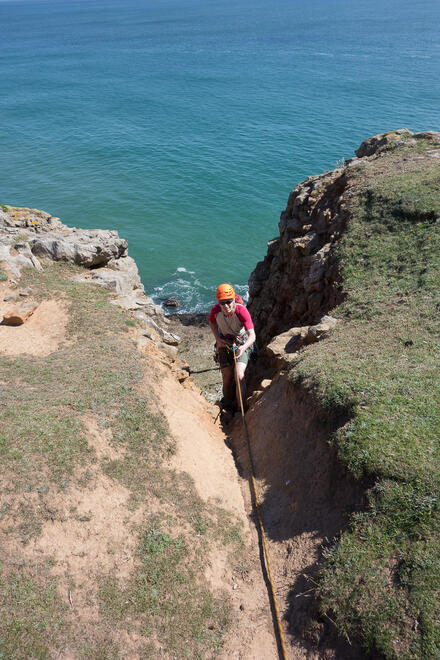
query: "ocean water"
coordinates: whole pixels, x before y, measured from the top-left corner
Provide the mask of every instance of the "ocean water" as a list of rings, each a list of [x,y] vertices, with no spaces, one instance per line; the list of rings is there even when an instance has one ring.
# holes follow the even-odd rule
[[[305,177],[334,167],[340,159],[349,157],[365,137],[404,126],[414,130],[440,129],[440,2],[436,0],[165,0],[0,0],[0,203],[43,208],[73,227],[116,228],[129,242],[129,253],[136,259],[147,293],[158,301],[169,296],[178,297],[184,311],[209,309],[217,283],[230,280],[245,295],[249,274],[266,252],[266,242],[278,234],[277,224],[290,190]]]

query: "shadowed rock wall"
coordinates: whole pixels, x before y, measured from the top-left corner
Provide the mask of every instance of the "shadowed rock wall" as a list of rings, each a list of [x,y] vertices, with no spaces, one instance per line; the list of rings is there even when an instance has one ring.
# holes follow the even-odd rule
[[[278,237],[268,243],[268,249],[264,260],[258,263],[249,280],[249,309],[253,317],[259,342],[265,345],[274,337],[291,328],[317,324],[322,318],[342,301],[343,295],[340,284],[340,272],[335,252],[335,248],[349,221],[347,202],[351,194],[350,185],[350,172],[352,167],[375,158],[383,150],[416,143],[417,139],[430,139],[437,144],[440,139],[440,135],[434,132],[412,133],[406,128],[371,137],[364,141],[356,151],[357,157],[346,161],[343,167],[308,178],[296,186],[290,194],[286,208],[281,214]]]
[[[340,296],[337,284],[339,272],[333,254],[333,247],[340,237],[348,220],[344,202],[347,186],[346,176],[341,169],[308,178],[296,186],[289,196],[286,210],[282,212],[279,224],[280,236],[269,243],[267,254],[263,261],[258,263],[249,280],[250,310],[255,322],[258,337],[265,344],[274,336],[283,332],[293,326],[311,325],[318,322],[324,314],[338,304]]]

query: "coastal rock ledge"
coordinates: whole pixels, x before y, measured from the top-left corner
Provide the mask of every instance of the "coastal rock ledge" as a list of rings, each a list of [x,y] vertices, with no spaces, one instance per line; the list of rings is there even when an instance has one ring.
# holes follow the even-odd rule
[[[162,309],[146,296],[134,259],[128,256],[128,243],[113,230],[92,230],[71,228],[63,224],[60,219],[40,210],[2,205],[0,209],[0,267],[13,278],[20,278],[21,268],[28,267],[41,270],[45,261],[65,261],[84,267],[84,273],[77,276],[78,280],[95,284],[115,293],[114,303],[133,312],[145,332],[142,336],[155,343],[160,350],[164,349],[168,356],[174,359],[177,352],[176,347],[180,337],[167,331],[165,327],[169,322]]]

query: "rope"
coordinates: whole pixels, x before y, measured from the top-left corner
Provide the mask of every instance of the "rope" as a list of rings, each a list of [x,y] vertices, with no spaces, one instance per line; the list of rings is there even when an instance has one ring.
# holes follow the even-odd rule
[[[270,587],[270,594],[276,621],[276,630],[279,646],[280,656],[283,660],[287,660],[287,651],[283,632],[281,622],[280,614],[275,591],[271,569],[270,560],[266,536],[263,523],[260,503],[255,478],[255,470],[249,433],[244,414],[244,409],[240,382],[238,375],[236,355],[233,350],[234,360],[235,377],[238,391],[244,431],[246,439],[250,464],[251,488],[256,510],[263,549],[266,570]]]

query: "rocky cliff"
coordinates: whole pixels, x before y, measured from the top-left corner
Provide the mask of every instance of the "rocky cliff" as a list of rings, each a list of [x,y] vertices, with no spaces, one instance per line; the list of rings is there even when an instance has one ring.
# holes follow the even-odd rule
[[[266,344],[275,336],[291,328],[318,324],[323,317],[340,303],[344,295],[341,287],[340,266],[337,254],[338,243],[350,219],[347,201],[351,198],[356,183],[353,173],[358,173],[383,153],[401,147],[415,147],[418,141],[427,140],[433,144],[424,155],[402,153],[402,159],[420,158],[433,159],[440,158],[440,133],[430,132],[413,133],[405,128],[372,137],[364,141],[356,151],[356,157],[346,161],[340,168],[307,178],[296,186],[289,195],[286,209],[281,214],[279,225],[279,236],[270,241],[265,259],[258,263],[249,280],[249,308],[254,319],[260,343]]]
[[[175,360],[179,336],[167,330],[168,321],[161,308],[145,295],[144,287],[140,279],[136,263],[128,254],[128,243],[113,230],[90,230],[67,227],[60,219],[40,210],[2,205],[0,212],[0,267],[12,278],[19,278],[23,267],[33,268],[41,272],[43,262],[67,262],[81,266],[85,269],[76,279],[100,286],[114,293],[114,303],[133,313],[140,328],[138,342],[140,347],[150,342],[167,355],[168,359]]]
[[[269,242],[267,255],[250,277],[250,307],[261,343],[271,359],[259,361],[252,375],[253,385],[246,419],[251,436],[261,505],[290,657],[359,659],[365,649],[369,657],[439,658],[439,500],[438,437],[440,392],[438,382],[438,331],[440,247],[440,133],[412,133],[405,129],[369,138],[339,169],[309,178],[294,188],[281,216],[278,237]],[[13,414],[17,391],[30,407],[17,412],[7,444],[12,474],[30,459],[48,469],[39,453],[55,449],[53,461],[57,466],[70,428],[73,441],[78,435],[75,418],[61,432],[50,424],[74,411],[87,412],[88,438],[96,447],[73,473],[80,487],[87,490],[98,456],[107,472],[94,476],[108,506],[109,574],[106,590],[96,591],[98,565],[80,566],[81,583],[87,570],[96,594],[71,588],[72,558],[67,541],[59,544],[57,562],[63,567],[61,592],[75,621],[66,623],[73,636],[44,643],[66,655],[89,640],[107,641],[104,623],[89,618],[90,603],[104,610],[120,609],[127,618],[127,637],[115,639],[135,657],[134,648],[145,652],[143,635],[132,636],[132,625],[144,608],[149,571],[143,568],[133,585],[142,587],[128,599],[121,566],[137,570],[136,559],[119,558],[120,538],[113,541],[115,497],[119,497],[120,519],[132,521],[121,507],[127,495],[114,485],[130,486],[148,518],[142,542],[143,562],[181,547],[173,539],[174,529],[189,529],[188,543],[214,543],[220,519],[206,512],[196,497],[187,501],[188,478],[175,488],[175,475],[155,474],[148,451],[157,446],[169,464],[169,449],[158,444],[157,399],[182,447],[170,468],[185,467],[206,499],[229,495],[232,472],[221,467],[224,443],[233,447],[239,469],[246,478],[249,460],[241,419],[234,420],[223,437],[210,419],[175,357],[180,333],[189,350],[182,357],[194,365],[194,374],[213,371],[210,329],[189,325],[180,331],[145,294],[134,262],[127,254],[127,243],[114,232],[70,229],[45,212],[4,206],[0,212],[0,278],[6,272],[4,301],[24,295],[29,282],[41,298],[47,295],[44,262],[67,261],[85,267],[69,271],[69,276],[109,289],[124,312],[103,304],[94,288],[93,301],[79,300],[64,274],[57,283],[60,306],[67,297],[74,324],[66,344],[41,355],[37,373],[29,355],[16,363],[4,358],[2,382],[5,414]],[[223,555],[209,567],[217,587],[229,585],[235,619],[223,657],[274,657],[265,592],[257,578],[255,541],[245,549],[253,565]],[[90,535],[96,535],[92,507],[76,496],[58,513],[60,495],[71,477],[58,468],[59,489],[52,500],[33,465],[2,515],[16,515],[16,528],[32,539],[28,557],[38,558],[42,545],[73,524],[90,526]],[[224,624],[218,612],[201,629],[185,629],[173,648],[175,619],[198,602],[192,589],[188,600],[160,620],[157,649],[167,657],[179,656],[193,634],[196,645]],[[142,379],[124,344],[135,342],[147,373]],[[23,524],[17,506],[33,504],[29,492],[35,499],[35,522]],[[145,399],[154,389],[154,418],[146,417]],[[170,384],[160,370],[164,362],[178,375]],[[167,534],[158,527],[157,511],[168,515]],[[78,555],[88,564],[91,551],[78,544]],[[14,590],[5,608],[9,615],[17,605]],[[27,270],[18,285],[23,265],[35,269],[35,285]],[[171,585],[166,603],[176,603],[176,589]],[[114,310],[113,324],[119,334],[112,340],[109,321]],[[139,558],[133,538],[127,552]],[[82,304],[80,333],[75,315]],[[205,342],[206,364],[201,359],[200,349]],[[139,488],[150,478],[151,483],[139,496]],[[40,378],[49,378],[50,386],[41,387]],[[164,619],[170,626],[169,634],[162,631]],[[183,511],[188,520],[174,518]]]

